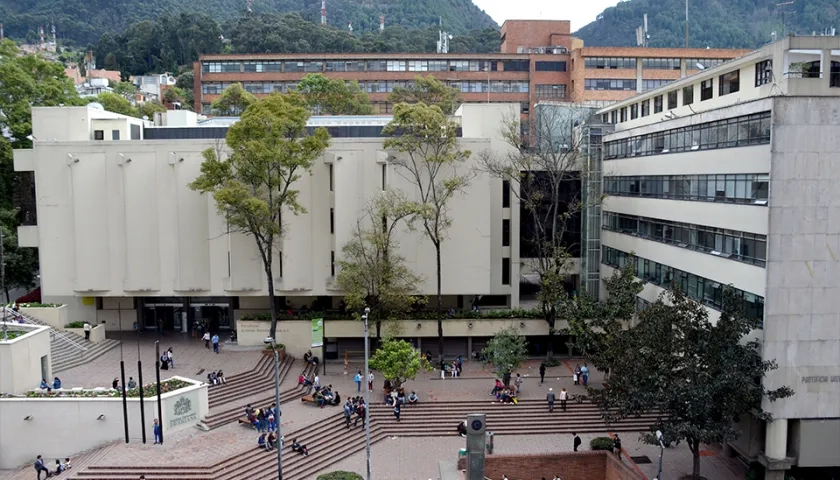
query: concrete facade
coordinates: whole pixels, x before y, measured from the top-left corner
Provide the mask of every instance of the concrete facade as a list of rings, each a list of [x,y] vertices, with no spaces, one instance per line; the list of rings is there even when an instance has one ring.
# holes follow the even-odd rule
[[[21,394],[40,384],[41,379],[46,379],[51,382],[50,332],[49,327],[26,324],[9,323],[5,326],[11,331],[23,331],[27,333],[5,342],[1,327],[0,330],[0,374],[0,393]]]

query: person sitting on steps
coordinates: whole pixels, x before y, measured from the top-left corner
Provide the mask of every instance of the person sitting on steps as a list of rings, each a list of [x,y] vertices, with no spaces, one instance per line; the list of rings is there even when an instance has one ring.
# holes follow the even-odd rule
[[[415,404],[419,402],[419,399],[415,391],[413,391],[409,394],[408,398],[407,403],[411,404]]]
[[[308,456],[308,450],[306,446],[301,444],[297,442],[297,439],[293,439],[292,450],[299,453],[303,456]]]
[[[466,421],[462,421],[458,423],[457,430],[458,434],[462,437],[466,437],[467,431],[466,425]]]

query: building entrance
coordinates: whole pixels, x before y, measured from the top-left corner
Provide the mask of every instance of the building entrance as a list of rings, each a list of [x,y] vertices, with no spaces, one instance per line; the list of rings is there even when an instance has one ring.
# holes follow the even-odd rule
[[[181,325],[184,309],[182,304],[146,304],[143,310],[144,328],[148,330],[157,330],[170,331],[181,330]]]

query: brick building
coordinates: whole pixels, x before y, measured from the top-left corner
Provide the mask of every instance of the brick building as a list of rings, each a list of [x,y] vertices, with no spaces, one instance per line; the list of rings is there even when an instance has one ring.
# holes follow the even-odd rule
[[[524,117],[531,112],[535,103],[546,100],[590,103],[599,106],[622,100],[696,72],[699,65],[708,68],[745,54],[748,50],[710,49],[688,49],[585,47],[583,41],[572,36],[569,21],[539,20],[512,20],[504,23],[501,29],[502,41],[501,52],[492,54],[383,54],[367,53],[345,54],[233,54],[203,55],[195,65],[195,108],[197,112],[209,113],[209,106],[228,85],[241,82],[247,90],[258,96],[277,91],[284,92],[296,86],[298,81],[308,73],[322,73],[327,77],[358,81],[371,100],[377,113],[389,113],[392,109],[386,98],[395,86],[403,86],[417,75],[432,75],[460,90],[464,102],[515,102],[520,104]]]

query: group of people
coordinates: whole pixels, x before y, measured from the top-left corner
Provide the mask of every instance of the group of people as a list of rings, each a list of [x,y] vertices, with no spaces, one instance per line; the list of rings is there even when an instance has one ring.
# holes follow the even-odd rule
[[[270,407],[254,409],[249,403],[245,408],[245,414],[248,420],[257,431],[263,433],[263,437],[266,432],[273,432],[277,430],[277,420],[279,417],[278,411],[276,403],[273,403]]]
[[[419,398],[415,391],[411,391],[411,393],[406,396],[404,388],[397,389],[399,390],[392,389],[389,393],[385,395],[385,404],[392,407],[398,406],[396,405],[415,404],[419,402]]]
[[[555,401],[558,399],[553,390],[553,388],[549,388],[546,398],[548,404],[549,412],[553,412]],[[559,393],[559,398],[562,410],[566,412],[567,402],[569,395],[564,386]]]
[[[175,367],[173,354],[173,350],[171,347],[165,351],[161,354],[160,361],[160,370],[167,370]]]
[[[213,350],[217,355],[219,352],[219,343],[220,339],[217,333],[211,335],[209,331],[205,331],[202,337],[205,343],[205,347],[210,350],[211,342]]]
[[[361,387],[363,380],[362,373],[360,369],[355,376],[354,381],[357,385],[357,393],[361,393]],[[373,390],[373,385],[375,377],[372,371],[369,371],[368,376],[368,390],[371,391]]]
[[[521,389],[522,380],[520,375],[518,373],[513,386],[506,385],[499,379],[495,379],[494,387],[491,391],[490,395],[493,395],[501,403],[509,403],[518,404],[518,395]]]
[[[215,385],[226,384],[226,379],[224,375],[223,370],[219,369],[221,370],[211,372],[207,374],[208,382],[209,385]]]
[[[574,385],[579,385],[588,386],[588,382],[590,373],[588,367],[586,363],[585,362],[583,366],[578,363],[574,369],[573,377]]]
[[[349,429],[351,420],[353,420],[353,416],[355,413],[355,419],[352,426],[356,427],[360,419],[361,420],[363,428],[366,420],[365,417],[367,406],[364,400],[360,395],[347,400],[344,404],[343,408],[346,428]]]
[[[463,360],[462,355],[458,355],[458,357],[449,362],[442,358],[439,363],[441,379],[445,379],[447,374],[452,378],[456,378],[461,375],[463,367]],[[432,358],[431,352],[427,350],[425,357],[427,361],[431,364]]]
[[[41,390],[45,390],[49,393],[53,390],[57,390],[62,388],[62,383],[60,379],[56,376],[52,382],[52,383],[47,382],[43,377],[39,387]]]
[[[333,390],[332,384],[322,387],[318,386],[314,388],[313,397],[316,403],[322,408],[327,405],[340,405],[341,398],[338,392]]]
[[[41,455],[38,455],[33,465],[37,473],[38,480],[41,480],[41,474],[46,473],[46,479],[53,475],[57,475],[70,469],[71,467],[71,459],[66,457],[63,463],[58,459],[55,460],[54,470],[50,470],[46,465]]]

